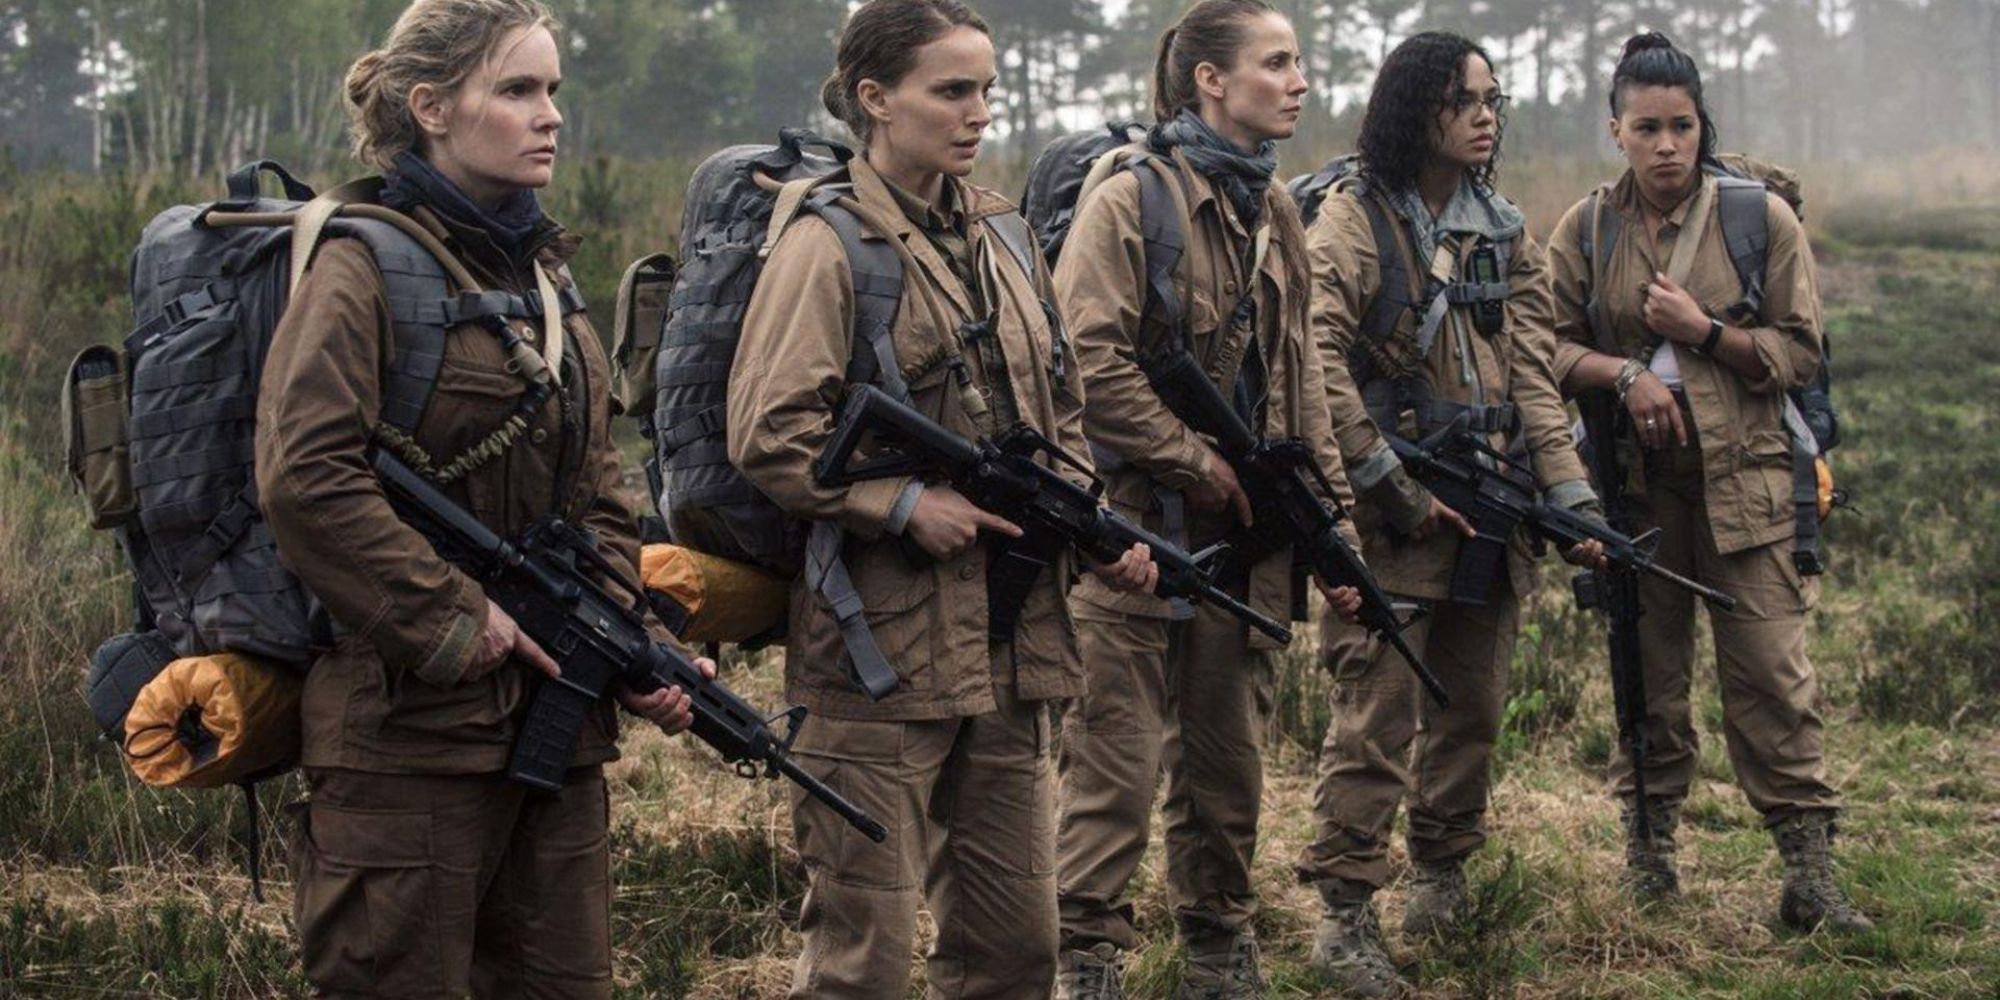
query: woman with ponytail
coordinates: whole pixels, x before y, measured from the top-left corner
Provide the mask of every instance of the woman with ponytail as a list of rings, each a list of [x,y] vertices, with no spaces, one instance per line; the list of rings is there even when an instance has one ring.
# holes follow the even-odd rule
[[[495,532],[511,536],[542,515],[558,514],[594,533],[604,562],[637,581],[638,538],[609,421],[609,367],[564,264],[578,240],[543,214],[535,192],[551,180],[562,119],[553,99],[562,78],[555,21],[537,0],[417,0],[398,18],[384,46],[356,61],[346,81],[356,156],[384,175],[347,193],[403,212],[465,269],[503,314],[437,328],[417,325],[445,291],[430,250],[408,236],[377,260],[375,242],[344,233],[320,245],[272,336],[259,396],[256,472],[263,512],[284,564],[322,601],[332,620],[332,646],[307,672],[301,706],[302,765],[309,788],[293,852],[294,906],[306,978],[321,995],[424,997],[488,996],[609,997],[613,991],[605,762],[616,758],[617,715],[609,698],[586,718],[567,776],[552,794],[507,779],[508,754],[536,689],[561,666],[391,508],[369,465],[370,448],[392,449]],[[688,698],[674,687],[646,697],[619,695],[626,708],[675,733],[691,723]],[[429,328],[440,338],[428,372],[417,337]],[[520,362],[532,357],[551,381],[530,386]]]
[[[1767,245],[1760,289],[1743,287],[1723,227],[1723,170],[1716,156],[1717,136],[1695,60],[1656,32],[1629,39],[1611,81],[1609,132],[1630,167],[1620,179],[1582,199],[1560,222],[1551,243],[1559,376],[1567,392],[1616,395],[1617,439],[1592,444],[1616,449],[1627,480],[1619,485],[1638,529],[1658,531],[1661,564],[1738,598],[1735,610],[1710,609],[1727,748],[1738,782],[1772,834],[1785,865],[1779,915],[1789,925],[1855,931],[1873,926],[1835,884],[1829,852],[1841,799],[1828,780],[1815,670],[1805,651],[1806,624],[1820,585],[1795,562],[1794,449],[1787,427],[1788,394],[1817,375],[1825,344],[1814,262],[1801,223],[1781,197],[1760,191]],[[1639,898],[1678,893],[1674,835],[1698,758],[1689,692],[1695,654],[1695,605],[1687,593],[1642,577],[1639,641],[1647,704],[1644,802],[1637,801],[1630,756],[1614,755],[1613,779],[1627,837],[1626,885]]]
[[[1452,696],[1448,709],[1429,702],[1391,650],[1351,624],[1323,621],[1321,657],[1334,679],[1314,813],[1316,837],[1300,854],[1296,873],[1318,890],[1324,907],[1312,961],[1355,996],[1393,996],[1404,987],[1384,948],[1373,897],[1390,878],[1388,850],[1397,811],[1407,805],[1407,841],[1412,870],[1402,932],[1412,944],[1451,932],[1467,910],[1464,860],[1485,843],[1494,744],[1500,731],[1521,595],[1532,585],[1532,560],[1525,535],[1472,543],[1471,511],[1454,511],[1413,478],[1391,450],[1390,435],[1416,442],[1440,433],[1465,433],[1533,476],[1553,504],[1595,512],[1596,499],[1573,447],[1555,380],[1545,258],[1517,208],[1493,188],[1503,141],[1505,96],[1487,52],[1469,38],[1427,31],[1399,43],[1384,62],[1369,98],[1358,143],[1358,176],[1331,192],[1311,230],[1315,330],[1328,369],[1352,378],[1330,381],[1329,402],[1349,473],[1364,502],[1357,518],[1368,558],[1390,593],[1428,608],[1405,634]],[[1578,548],[1569,557],[1587,561],[1595,553]]]
[[[1249,504],[1227,461],[1170,411],[1148,384],[1140,362],[1184,348],[1262,436],[1308,441],[1343,504],[1349,500],[1326,409],[1323,373],[1307,327],[1305,235],[1296,210],[1274,179],[1277,143],[1294,134],[1306,88],[1295,33],[1286,18],[1261,0],[1203,0],[1162,36],[1155,66],[1155,123],[1145,142],[1113,153],[1121,167],[1083,195],[1056,271],[1056,287],[1078,348],[1086,389],[1084,422],[1116,509],[1198,549],[1251,519]],[[1063,945],[1060,997],[1119,997],[1123,956],[1139,946],[1129,889],[1146,847],[1155,786],[1165,772],[1166,879],[1177,931],[1188,948],[1181,997],[1246,997],[1263,995],[1252,919],[1258,907],[1252,869],[1262,785],[1259,743],[1271,694],[1274,643],[1206,603],[1187,610],[1147,594],[1119,594],[1086,579],[1074,595],[1089,691],[1066,714],[1060,761],[1059,868]],[[1290,548],[1229,564],[1222,578],[1238,597],[1274,618],[1289,617],[1293,599]],[[1184,324],[1169,329],[1148,293],[1146,234],[1156,226],[1179,230],[1187,248],[1172,279]],[[1142,218],[1143,183],[1167,193],[1162,218]],[[1351,613],[1359,604],[1353,590],[1343,587],[1328,598]]]
[[[945,483],[904,476],[833,488],[815,482],[813,463],[830,445],[838,405],[853,385],[858,294],[882,293],[885,277],[849,260],[838,224],[894,248],[902,282],[886,347],[862,356],[894,367],[913,407],[964,438],[990,437],[1023,422],[1073,454],[1084,454],[1075,358],[1046,308],[1049,280],[1024,223],[1005,199],[967,182],[991,117],[987,97],[997,70],[986,22],[957,0],[870,0],[851,13],[839,40],[836,69],[822,92],[828,109],[859,138],[864,150],[831,178],[800,182],[779,196],[809,206],[780,227],[744,317],[727,418],[729,460],[788,514],[841,527],[844,557],[874,642],[895,672],[893,690],[873,699],[860,688],[839,620],[804,580],[794,585],[785,661],[787,696],[814,713],[793,750],[800,763],[887,826],[887,841],[874,844],[803,793],[793,798],[792,823],[810,883],[799,917],[805,947],[794,968],[794,998],[900,998],[907,994],[920,905],[927,906],[937,928],[926,971],[930,997],[1045,998],[1056,962],[1050,739],[1054,703],[1081,694],[1084,681],[1065,598],[1076,566],[1069,552],[1057,553],[1017,602],[988,587],[989,571],[1022,528],[973,504]],[[1150,589],[1157,572],[1138,546],[1119,562],[1089,570],[1109,588]]]

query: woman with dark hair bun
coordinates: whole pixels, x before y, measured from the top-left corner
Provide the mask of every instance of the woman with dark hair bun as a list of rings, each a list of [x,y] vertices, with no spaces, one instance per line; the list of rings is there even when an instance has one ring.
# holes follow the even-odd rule
[[[1330,193],[1310,232],[1314,330],[1327,368],[1330,409],[1350,479],[1364,502],[1356,517],[1366,557],[1389,592],[1429,607],[1406,634],[1453,697],[1448,710],[1432,705],[1390,648],[1356,627],[1330,618],[1322,622],[1322,660],[1335,678],[1315,809],[1317,835],[1296,863],[1299,878],[1316,886],[1325,906],[1312,961],[1355,996],[1393,996],[1404,987],[1385,951],[1372,897],[1390,878],[1388,844],[1398,806],[1407,800],[1411,887],[1402,930],[1410,941],[1448,933],[1466,911],[1463,860],[1484,844],[1493,747],[1499,732],[1521,594],[1533,582],[1526,538],[1500,539],[1501,551],[1471,545],[1470,513],[1452,510],[1411,477],[1391,449],[1390,434],[1414,441],[1457,426],[1534,474],[1553,504],[1595,512],[1596,499],[1572,444],[1551,365],[1554,346],[1543,253],[1527,233],[1522,213],[1494,190],[1507,102],[1486,52],[1461,35],[1429,32],[1408,38],[1388,56],[1374,84],[1359,138],[1358,175]],[[1586,562],[1597,554],[1579,547],[1567,557]]]
[[[1630,166],[1620,179],[1581,200],[1560,222],[1551,243],[1559,376],[1568,393],[1615,393],[1622,429],[1613,443],[1627,476],[1621,489],[1640,529],[1658,529],[1660,563],[1738,598],[1735,610],[1710,609],[1727,747],[1739,783],[1773,835],[1786,867],[1779,914],[1788,925],[1856,931],[1872,926],[1835,885],[1829,853],[1840,798],[1827,779],[1816,675],[1805,650],[1806,621],[1820,586],[1795,563],[1794,450],[1787,431],[1788,391],[1805,385],[1819,370],[1824,344],[1816,272],[1802,224],[1782,197],[1756,190],[1768,241],[1760,289],[1744,288],[1723,231],[1725,179],[1715,156],[1717,135],[1694,60],[1657,32],[1628,40],[1611,83],[1609,133]],[[1627,836],[1627,887],[1640,898],[1678,893],[1674,834],[1698,757],[1689,696],[1695,649],[1693,598],[1642,576],[1640,645],[1647,704],[1646,802],[1637,802],[1629,755],[1614,756],[1613,778]]]
[[[1079,565],[1060,552],[1012,607],[996,608],[988,570],[1002,564],[992,539],[1020,537],[1022,528],[977,507],[947,484],[903,476],[832,488],[816,482],[812,464],[829,446],[857,347],[857,298],[882,292],[887,279],[850,260],[836,221],[897,254],[902,281],[881,364],[894,364],[912,407],[964,438],[990,437],[1023,422],[1074,455],[1085,454],[1075,360],[1044,307],[1051,288],[1025,223],[1005,199],[967,182],[991,118],[987,97],[997,69],[986,22],[957,0],[870,0],[849,15],[823,101],[864,145],[842,172],[785,188],[780,203],[834,203],[782,222],[745,314],[726,418],[729,460],[789,515],[841,526],[842,552],[874,642],[895,673],[893,689],[876,699],[863,692],[836,614],[803,579],[793,587],[785,663],[787,697],[814,713],[793,750],[802,765],[887,826],[887,841],[873,844],[806,795],[793,796],[792,824],[809,879],[791,995],[798,998],[901,998],[907,994],[920,905],[927,905],[937,929],[926,976],[930,997],[1045,999],[1055,972],[1057,935],[1053,847],[1054,779],[1050,748],[1054,702],[1082,694],[1083,676],[1065,596]],[[1113,590],[1150,589],[1157,575],[1141,545],[1090,576]],[[992,627],[995,614],[1014,616],[1012,631]]]
[[[1274,179],[1277,142],[1293,135],[1306,89],[1291,23],[1262,0],[1207,0],[1194,6],[1160,40],[1155,77],[1156,123],[1146,141],[1108,154],[1119,168],[1083,195],[1057,268],[1056,287],[1075,338],[1087,389],[1084,423],[1104,470],[1111,505],[1153,529],[1203,547],[1250,518],[1249,504],[1227,461],[1176,417],[1148,385],[1141,361],[1184,348],[1261,435],[1309,442],[1343,503],[1348,497],[1327,416],[1322,371],[1307,328],[1305,238],[1296,210]],[[1139,945],[1128,888],[1146,850],[1155,789],[1164,771],[1166,880],[1177,931],[1188,949],[1180,997],[1262,996],[1253,917],[1258,906],[1252,869],[1262,787],[1259,743],[1271,694],[1274,643],[1206,603],[1183,611],[1149,594],[1118,594],[1086,579],[1074,598],[1090,689],[1066,714],[1060,761],[1059,873],[1063,946],[1058,996],[1080,1000],[1119,997],[1123,955]],[[1287,548],[1228,566],[1222,580],[1237,596],[1270,617],[1289,617],[1292,601],[1291,550]],[[1169,327],[1148,292],[1147,243],[1156,227],[1178,230],[1187,246],[1173,281],[1183,323]],[[1327,595],[1351,615],[1359,603],[1351,587]]]

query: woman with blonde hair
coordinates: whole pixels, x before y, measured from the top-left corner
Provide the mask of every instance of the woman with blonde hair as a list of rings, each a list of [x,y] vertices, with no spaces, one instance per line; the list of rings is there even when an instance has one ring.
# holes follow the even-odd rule
[[[307,980],[327,996],[610,996],[612,983],[607,791],[601,764],[616,757],[616,714],[608,699],[587,720],[562,787],[546,795],[505,777],[510,748],[538,684],[561,669],[509,616],[392,510],[368,463],[370,447],[390,448],[440,481],[449,496],[504,536],[549,513],[591,529],[608,565],[637,571],[636,523],[609,428],[609,367],[564,264],[577,240],[543,215],[535,191],[550,182],[562,120],[553,99],[562,77],[554,18],[536,0],[417,0],[400,16],[383,47],[358,59],[346,79],[356,156],[384,172],[378,198],[429,232],[494,300],[517,303],[484,317],[450,315],[464,300],[414,302],[412,277],[436,266],[423,252],[379,259],[362,240],[341,235],[320,246],[273,336],[260,390],[256,460],[262,507],[284,563],[322,601],[334,624],[334,645],[308,670],[301,708],[302,764],[310,790],[294,845],[295,909]],[[675,687],[647,696],[619,695],[626,708],[674,733],[690,724],[689,699]],[[410,331],[426,310],[438,314],[432,353],[415,349]],[[520,362],[531,356],[548,378],[532,387]]]

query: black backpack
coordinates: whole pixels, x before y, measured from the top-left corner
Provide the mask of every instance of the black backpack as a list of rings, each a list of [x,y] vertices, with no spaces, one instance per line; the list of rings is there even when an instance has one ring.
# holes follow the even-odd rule
[[[785,514],[729,463],[726,442],[726,412],[730,372],[750,299],[767,255],[794,216],[811,212],[828,223],[842,243],[853,277],[856,300],[855,343],[846,377],[849,384],[874,384],[902,402],[909,398],[894,356],[891,331],[904,286],[903,262],[891,242],[867,233],[860,218],[841,203],[852,188],[839,174],[853,150],[803,129],[787,128],[776,145],[738,145],[714,154],[697,168],[688,186],[681,232],[680,256],[655,362],[651,425],[659,511],[672,543],[791,576],[804,571],[809,585],[832,606],[864,691],[879,699],[895,687],[896,677],[866,629],[862,605],[840,555],[843,533],[832,522],[805,522]],[[1009,213],[984,220],[1019,266],[1033,276],[1033,237],[1019,216]]]
[[[1350,153],[1334,158],[1317,171],[1295,177],[1286,184],[1287,191],[1300,211],[1303,225],[1310,227],[1316,219],[1326,196],[1340,181],[1358,174],[1359,155]]]
[[[1790,171],[1738,155],[1726,154],[1703,165],[1717,180],[1718,218],[1725,243],[1744,295],[1725,311],[1734,322],[1754,322],[1763,316],[1764,280],[1769,248],[1768,195],[1775,193],[1803,220],[1802,201],[1798,180]],[[1784,420],[1793,446],[1793,500],[1796,512],[1793,561],[1801,575],[1820,575],[1826,568],[1821,536],[1820,467],[1823,456],[1840,444],[1840,423],[1832,401],[1831,340],[1824,340],[1821,365],[1806,385],[1788,390]],[[1596,296],[1596,247],[1615,245],[1621,223],[1618,212],[1602,210],[1609,186],[1594,191],[1587,200],[1579,248],[1592,276],[1591,300],[1586,307],[1593,328],[1605,330]],[[1845,505],[1846,494],[1835,491],[1832,506]]]
[[[422,416],[437,377],[447,326],[481,316],[538,317],[539,297],[490,292],[456,297],[438,252],[398,224],[395,213],[370,204],[349,204],[310,227],[292,225],[309,201],[326,210],[334,206],[272,162],[246,164],[230,175],[224,201],[170,208],[149,222],[132,257],[131,290],[136,327],[119,346],[97,345],[80,352],[68,374],[65,394],[71,474],[85,492],[94,527],[114,531],[135,573],[142,621],[161,632],[180,655],[235,651],[302,668],[331,642],[330,623],[314,598],[279,562],[274,541],[260,514],[254,472],[254,421],[263,361],[296,276],[322,236],[354,236],[369,246],[388,287],[396,348],[383,383],[382,422],[391,432],[411,433]],[[260,197],[257,179],[267,170],[283,181],[285,200]],[[376,182],[356,182],[333,195],[365,203]],[[573,292],[561,296],[566,312],[583,307]]]
[[[1022,198],[1022,211],[1034,232],[1044,258],[1053,268],[1070,229],[1081,196],[1096,167],[1108,153],[1145,140],[1145,128],[1134,120],[1122,119],[1106,123],[1103,127],[1070,133],[1051,141],[1036,157],[1031,166]]]

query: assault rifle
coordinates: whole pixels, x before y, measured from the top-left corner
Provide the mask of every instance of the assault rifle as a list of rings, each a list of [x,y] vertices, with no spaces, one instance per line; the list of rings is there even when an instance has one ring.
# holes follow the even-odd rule
[[[1633,774],[1635,831],[1642,841],[1650,842],[1653,833],[1647,799],[1645,765],[1650,743],[1646,730],[1647,700],[1641,656],[1640,619],[1643,613],[1637,569],[1613,565],[1609,572],[1584,572],[1573,580],[1579,606],[1602,612],[1608,621],[1608,653],[1619,739],[1627,750]],[[1608,523],[1614,529],[1629,533],[1635,524],[1624,490],[1626,480],[1617,445],[1626,410],[1610,391],[1591,391],[1578,394],[1578,405],[1589,444],[1588,454],[1593,478],[1600,489]]]
[[[648,598],[634,589],[628,601],[608,591],[588,574],[593,570],[608,580],[624,581],[626,575],[601,557],[588,534],[551,515],[534,522],[514,541],[501,538],[389,452],[377,448],[371,460],[394,508],[446,558],[480,582],[488,596],[561,665],[561,676],[540,682],[510,756],[508,777],[545,790],[560,788],[584,722],[616,684],[642,695],[675,684],[693,700],[691,733],[716,749],[745,777],[787,777],[876,843],[888,835],[880,823],[800,767],[789,753],[807,714],[797,706],[769,719],[718,681],[704,676],[690,661],[646,631],[643,616]],[[782,737],[772,727],[779,719],[786,723]]]
[[[1449,698],[1439,682],[1415,654],[1401,633],[1410,622],[1398,618],[1395,606],[1359,556],[1340,535],[1336,526],[1345,517],[1334,490],[1305,442],[1294,439],[1267,441],[1259,438],[1208,377],[1190,352],[1181,349],[1158,356],[1143,366],[1148,382],[1174,415],[1193,430],[1213,437],[1223,458],[1229,462],[1250,502],[1254,524],[1237,528],[1231,535],[1239,555],[1252,561],[1289,547],[1328,588],[1355,587],[1363,599],[1357,622],[1396,649],[1438,706],[1449,707]]]
[[[1733,597],[1663,567],[1656,561],[1657,529],[1635,537],[1604,521],[1546,502],[1525,469],[1510,464],[1507,457],[1485,443],[1459,419],[1417,444],[1389,434],[1390,445],[1412,475],[1444,503],[1474,522],[1477,536],[1463,541],[1452,585],[1453,599],[1478,604],[1498,570],[1514,531],[1523,526],[1564,550],[1590,540],[1601,543],[1607,560],[1615,572],[1649,573],[1705,600],[1718,609],[1729,612],[1738,604]],[[1591,437],[1603,449],[1607,438]]]
[[[1291,629],[1238,601],[1214,582],[1227,548],[1219,545],[1194,555],[1101,505],[1102,483],[1093,477],[1091,487],[1083,487],[1038,460],[1042,455],[1087,475],[1088,469],[1035,429],[1019,423],[992,440],[970,441],[870,385],[853,388],[843,406],[833,437],[814,465],[815,480],[830,487],[898,475],[938,475],[976,506],[1022,526],[1025,536],[999,544],[989,575],[990,604],[995,613],[989,632],[1003,638],[1012,634],[1015,616],[1038,574],[1068,545],[1097,562],[1115,561],[1136,542],[1148,545],[1159,573],[1156,595],[1210,602],[1281,643],[1290,642]],[[853,465],[856,448],[871,434],[883,452]]]

